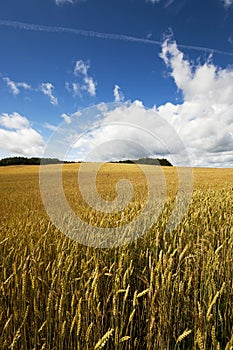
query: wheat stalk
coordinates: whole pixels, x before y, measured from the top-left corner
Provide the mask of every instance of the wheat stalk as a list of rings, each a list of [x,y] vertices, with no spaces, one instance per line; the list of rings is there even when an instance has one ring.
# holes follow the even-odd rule
[[[108,340],[109,340],[112,335],[114,331],[113,327],[112,329],[111,329],[107,332],[105,334],[96,344],[94,348],[94,350],[98,350],[103,348]]]

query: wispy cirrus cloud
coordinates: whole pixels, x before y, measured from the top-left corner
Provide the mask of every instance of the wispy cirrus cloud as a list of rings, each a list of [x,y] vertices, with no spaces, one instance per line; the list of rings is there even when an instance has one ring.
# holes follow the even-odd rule
[[[233,45],[233,35],[230,35],[228,38],[228,42],[232,45]]]
[[[28,83],[24,82],[15,82],[8,77],[3,77],[3,80],[6,84],[10,90],[14,95],[18,95],[20,92],[20,90],[21,88],[27,90],[32,90],[32,88]]]
[[[39,32],[60,33],[68,33],[93,38],[109,40],[116,40],[130,42],[135,42],[143,44],[155,45],[161,47],[162,43],[163,42],[159,41],[142,38],[121,34],[103,33],[102,32],[90,31],[85,30],[66,27],[49,26],[34,24],[12,21],[4,20],[0,20],[0,26],[5,26],[10,27],[16,29],[26,30]],[[201,52],[210,53],[216,53],[229,56],[233,56],[233,52],[228,52],[221,50],[213,48],[197,46],[191,45],[177,44],[178,48],[182,48]],[[233,1],[229,0],[227,1]]]
[[[53,91],[54,91],[54,87],[52,83],[42,83],[39,88],[41,92],[45,95],[49,97],[51,104],[56,105],[58,105],[58,99],[54,96]]]
[[[167,0],[164,5],[165,8],[167,8],[174,3],[175,0]]]
[[[57,126],[49,123],[47,122],[43,124],[43,127],[49,130],[54,131],[57,129]]]
[[[78,2],[82,2],[86,0],[55,0],[55,4],[59,6],[59,5],[70,4],[74,4]]]
[[[153,4],[158,3],[162,0],[146,0],[146,2],[152,3]]]
[[[69,3],[72,4],[75,2],[72,0],[55,0],[56,5],[60,5]]]

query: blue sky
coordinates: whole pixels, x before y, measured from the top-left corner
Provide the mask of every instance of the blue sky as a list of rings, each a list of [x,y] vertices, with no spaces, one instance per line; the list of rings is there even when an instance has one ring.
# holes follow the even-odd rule
[[[184,144],[188,152],[194,166],[232,167],[233,159],[233,0],[114,0],[9,0],[0,2],[0,40],[1,44],[0,69],[0,158],[14,155],[41,156],[50,135],[61,122],[70,124],[70,119],[75,118],[80,110],[100,103],[121,102],[135,107],[135,120],[150,129],[154,124],[150,124],[149,112],[167,121]],[[93,147],[105,139],[104,131],[100,134],[95,134]],[[128,158],[132,155],[123,148],[119,156]],[[159,149],[152,149],[150,156],[160,156]],[[83,143],[83,150],[88,149],[86,139]],[[134,122],[129,111],[130,124]],[[124,116],[118,115],[118,121],[122,120]],[[113,148],[110,159],[115,157]]]

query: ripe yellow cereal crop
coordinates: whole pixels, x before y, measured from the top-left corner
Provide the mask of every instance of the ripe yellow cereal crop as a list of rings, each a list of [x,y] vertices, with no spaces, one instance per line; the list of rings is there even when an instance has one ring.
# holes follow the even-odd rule
[[[46,212],[41,199],[39,187],[39,168],[35,166],[0,167],[0,337],[0,349],[54,349],[63,350],[116,349],[120,350],[163,349],[231,349],[233,345],[233,316],[232,312],[233,298],[233,169],[194,169],[194,190],[188,210],[179,225],[170,233],[165,230],[177,191],[177,176],[175,167],[163,168],[166,180],[167,193],[166,202],[159,218],[146,234],[121,247],[103,249],[85,246],[68,238],[54,226]],[[116,195],[116,183],[123,177],[128,177],[134,188],[134,195],[126,209],[114,214],[98,213],[87,205],[81,196],[77,184],[77,164],[64,165],[63,176],[64,192],[73,211],[85,221],[103,227],[120,226],[134,219],[143,208],[147,194],[147,187],[143,173],[135,165],[117,164],[106,164],[97,176],[97,188],[101,196],[107,200],[113,200]]]

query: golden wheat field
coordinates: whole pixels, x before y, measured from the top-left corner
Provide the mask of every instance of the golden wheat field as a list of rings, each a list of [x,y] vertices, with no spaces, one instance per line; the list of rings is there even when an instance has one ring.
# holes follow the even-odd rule
[[[159,218],[147,233],[125,246],[106,249],[87,247],[69,239],[52,224],[43,206],[40,194],[38,166],[0,167],[0,334],[0,349],[41,350],[63,350],[131,349],[135,350],[184,349],[228,349],[233,349],[233,169],[194,169],[194,184],[192,198],[188,209],[182,221],[173,232],[167,233],[165,227],[172,209],[177,188],[177,175],[175,167],[163,168],[167,186],[167,200]],[[129,212],[132,217],[145,201],[146,185],[143,173],[135,165],[105,164],[98,177],[97,188],[104,199],[113,200],[115,195],[115,184],[123,176],[128,178],[134,186],[134,195]],[[64,166],[63,179],[64,192],[75,213],[88,222],[93,224],[99,221],[104,225],[104,217],[99,216],[82,201],[76,182],[77,164],[68,164]],[[125,211],[119,214],[115,219],[127,222],[131,219]]]

